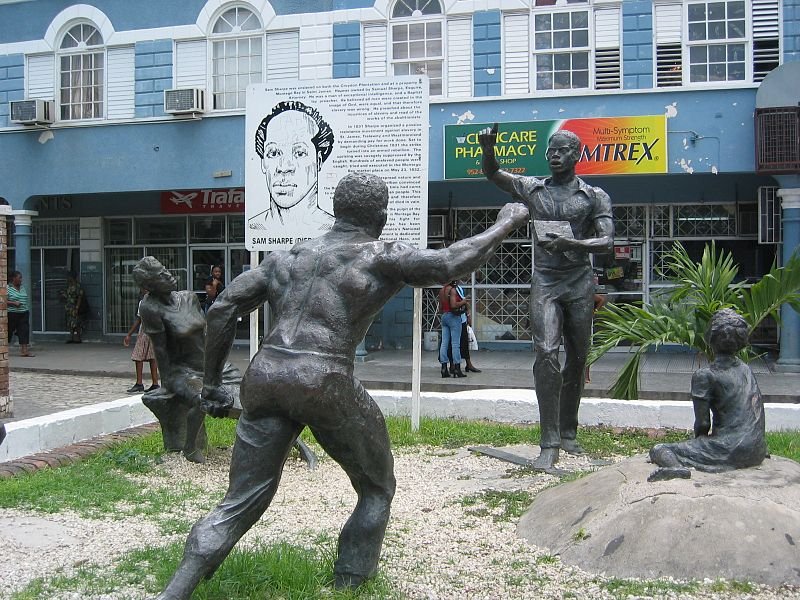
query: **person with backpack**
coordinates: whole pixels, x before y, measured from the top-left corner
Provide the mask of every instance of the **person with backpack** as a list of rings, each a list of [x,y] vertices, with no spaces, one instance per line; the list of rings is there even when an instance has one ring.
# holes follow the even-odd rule
[[[441,364],[441,372],[442,378],[448,378],[451,374],[448,369],[449,355],[452,355],[453,376],[462,378],[467,376],[461,370],[461,357],[460,345],[462,325],[462,315],[466,312],[468,300],[459,295],[457,288],[458,282],[454,279],[442,287],[439,293],[439,304],[441,316],[442,332],[442,342],[440,347],[439,360]]]

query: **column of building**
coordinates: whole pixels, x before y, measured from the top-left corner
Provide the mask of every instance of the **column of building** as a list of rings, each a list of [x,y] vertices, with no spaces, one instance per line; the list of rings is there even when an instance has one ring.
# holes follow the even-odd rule
[[[782,203],[782,264],[786,264],[793,254],[800,249],[800,187],[782,188],[777,193]],[[800,314],[788,305],[783,305],[781,312],[780,345],[780,354],[777,366],[781,371],[800,372]]]

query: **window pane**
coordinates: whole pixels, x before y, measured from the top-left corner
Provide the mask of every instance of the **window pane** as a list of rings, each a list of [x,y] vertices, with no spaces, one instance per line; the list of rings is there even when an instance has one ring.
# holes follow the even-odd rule
[[[425,42],[409,42],[409,54],[411,58],[425,58]]]
[[[554,89],[568,89],[571,87],[570,82],[570,73],[566,72],[556,72],[553,77],[554,85]]]
[[[393,58],[398,59],[404,59],[408,58],[408,47],[407,43],[397,43],[393,45]]]
[[[411,24],[409,27],[409,40],[424,40],[425,36],[425,27],[423,23],[418,23],[416,24]]]
[[[727,47],[727,58],[729,62],[733,62],[744,61],[745,57],[745,46],[742,44],[729,44]]]
[[[708,29],[708,39],[724,39],[726,35],[726,30],[724,22],[710,22]]]
[[[689,40],[692,41],[698,40],[702,40],[706,39],[706,28],[705,23],[689,23]]]
[[[588,71],[575,71],[573,74],[573,88],[589,88],[589,75]]]
[[[745,63],[733,63],[728,65],[728,80],[733,81],[740,81],[745,79]]]
[[[709,67],[709,81],[726,81],[726,66],[723,64],[710,64]]]
[[[228,243],[244,243],[245,239],[244,215],[228,215]]]
[[[689,22],[705,21],[705,4],[690,4],[688,7],[688,18]]]
[[[708,21],[725,20],[725,2],[713,2],[708,4]]]
[[[398,63],[394,65],[394,74],[398,76],[405,75],[409,75],[410,63]]]
[[[192,216],[190,219],[190,243],[225,243],[225,216]]]
[[[536,15],[534,20],[535,30],[538,31],[547,31],[552,29],[551,24],[551,14],[545,14],[543,15]]]
[[[573,69],[588,70],[588,63],[589,57],[588,52],[579,52],[572,55],[572,63]]]
[[[690,62],[694,64],[707,62],[707,46],[696,46],[691,48],[690,49]]]
[[[554,54],[554,66],[555,70],[562,71],[566,71],[570,70],[571,66],[570,55],[568,54]]]
[[[433,57],[442,56],[442,40],[433,40],[427,42],[427,56]]]
[[[555,31],[553,34],[553,48],[570,48],[570,33],[567,31]]]
[[[106,226],[105,245],[129,245],[133,243],[132,227],[132,223],[130,219],[107,219]]]
[[[690,81],[695,82],[703,82],[707,81],[707,74],[705,65],[692,65],[690,68]]]
[[[550,33],[535,33],[535,49],[540,50],[548,49],[552,48],[551,35]]]
[[[570,28],[570,13],[555,13],[553,16],[553,30],[564,30]]]
[[[440,21],[434,21],[426,24],[427,38],[440,38],[442,35],[442,29]]]
[[[735,21],[729,22],[727,34],[729,38],[740,38],[745,37],[745,23],[744,19],[739,21]]]
[[[136,238],[135,242],[138,244],[156,244],[179,243],[186,243],[186,223],[185,218],[143,218],[136,220]]]
[[[536,57],[537,69],[539,71],[548,71],[552,70],[553,60],[553,56],[549,54],[544,54]]]
[[[571,13],[571,23],[573,28],[588,28],[588,12],[584,11],[579,11]]]
[[[573,32],[572,37],[572,47],[585,47],[589,45],[588,30],[581,30]]]
[[[548,89],[552,89],[553,85],[552,80],[552,75],[548,73],[538,73],[536,79],[536,88],[542,90]]]
[[[728,10],[727,15],[728,19],[741,19],[745,18],[745,2],[741,1],[735,1],[733,2],[728,2]]]
[[[394,25],[393,28],[393,41],[404,41],[408,40],[408,25]]]
[[[722,45],[712,45],[708,47],[708,58],[709,62],[724,62],[726,57],[726,47]]]

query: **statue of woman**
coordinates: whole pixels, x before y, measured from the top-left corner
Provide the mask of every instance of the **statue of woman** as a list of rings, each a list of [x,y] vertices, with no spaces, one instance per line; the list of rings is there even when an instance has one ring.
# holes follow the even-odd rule
[[[200,405],[200,392],[202,388],[205,335],[205,319],[197,296],[192,291],[177,291],[175,277],[154,257],[148,256],[139,261],[132,272],[135,283],[149,292],[141,302],[140,315],[144,332],[151,338],[161,376],[162,387],[142,395],[143,402],[157,417],[161,423],[165,449],[173,451],[182,450],[185,457],[192,462],[204,462],[205,435],[204,420],[205,414]],[[227,363],[222,382],[238,400],[241,373],[234,367]]]
[[[144,332],[150,336],[161,375],[161,387],[142,395],[142,401],[157,417],[161,425],[165,449],[169,451],[182,451],[187,460],[200,463],[205,462],[206,435],[204,425],[205,412],[200,401],[203,379],[205,344],[205,317],[197,297],[192,291],[178,291],[174,276],[154,257],[149,256],[140,260],[132,271],[135,284],[149,292],[141,302],[139,312]],[[233,407],[225,414],[217,415],[237,418],[240,413],[239,390],[242,377],[240,371],[227,362],[223,368],[222,385],[234,400]],[[294,445],[311,470],[317,465],[316,456],[299,438]]]

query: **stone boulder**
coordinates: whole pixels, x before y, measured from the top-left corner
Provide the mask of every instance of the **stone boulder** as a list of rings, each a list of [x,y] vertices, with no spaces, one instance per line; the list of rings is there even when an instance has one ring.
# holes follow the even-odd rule
[[[578,480],[558,485],[539,494],[519,523],[518,534],[533,544],[560,555],[562,561],[588,571],[618,577],[656,578],[670,576],[681,579],[721,578],[775,585],[800,583],[800,463],[780,457],[768,459],[758,467],[716,474],[693,471],[692,478],[648,483],[647,476],[654,468],[642,454],[601,469]]]

